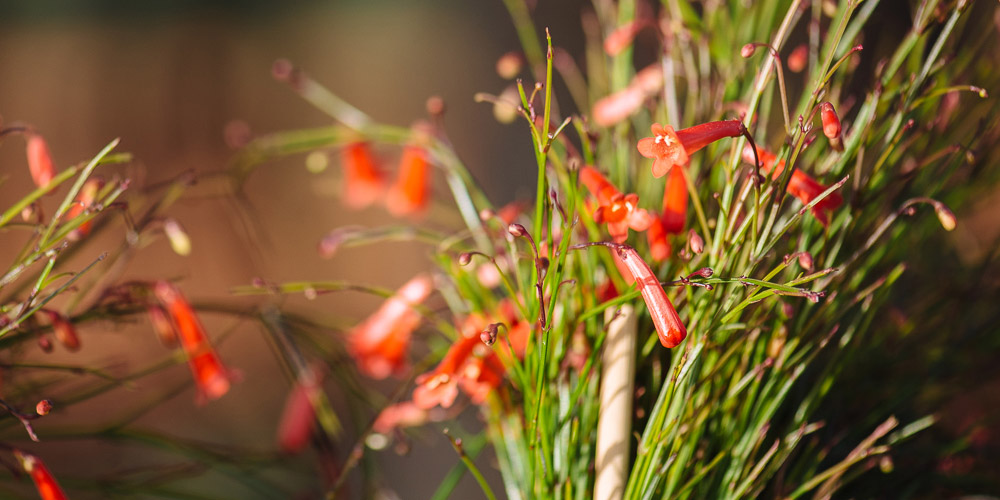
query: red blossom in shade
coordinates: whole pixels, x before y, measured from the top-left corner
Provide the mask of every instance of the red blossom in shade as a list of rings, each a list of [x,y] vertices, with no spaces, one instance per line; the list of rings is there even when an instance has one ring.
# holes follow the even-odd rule
[[[458,382],[459,370],[471,355],[475,347],[482,344],[478,335],[472,336],[467,336],[463,334],[451,347],[442,360],[433,371],[418,376],[416,380],[417,385],[413,393],[413,401],[419,408],[428,409],[438,405],[447,408],[453,404],[458,395]]]
[[[804,204],[809,204],[818,196],[830,187],[820,183],[810,176],[799,169],[795,169],[788,183],[787,192],[797,198]],[[838,208],[842,203],[842,196],[834,191],[821,201],[812,207],[812,211],[817,220],[826,228],[829,223],[829,214]],[[775,179],[779,178],[785,167],[785,160],[778,161],[776,155],[758,146],[757,155],[761,163],[760,168],[763,173],[768,174]],[[743,149],[743,160],[752,164],[754,160],[752,150],[749,145]]]
[[[647,306],[657,332],[661,344],[667,348],[673,348],[683,341],[687,334],[686,329],[660,283],[647,263],[642,260],[635,249],[624,245],[613,247],[616,254],[623,264],[629,274],[625,276],[627,282],[630,278],[634,279]]]
[[[614,241],[618,243],[624,242],[627,238],[629,228],[638,231],[646,231],[655,219],[646,210],[637,208],[638,196],[634,194],[624,195],[599,172],[591,166],[585,166],[580,169],[580,180],[597,200],[599,206],[594,213],[594,220],[598,223],[607,223],[609,233]]]
[[[690,155],[711,143],[726,137],[735,137],[743,134],[745,129],[739,120],[725,120],[705,123],[677,131],[668,125],[664,126],[658,123],[653,124],[651,128],[654,137],[640,139],[637,146],[638,151],[645,157],[654,159],[652,170],[654,177],[661,177],[669,172],[675,165],[684,166],[688,164]]]
[[[82,187],[75,201],[67,211],[65,216],[67,220],[71,220],[82,214],[92,206],[96,200],[99,190],[103,187],[104,183],[102,179],[96,177],[87,180]],[[67,239],[73,241],[77,241],[88,235],[92,226],[92,220],[88,220],[75,228],[67,235]]]
[[[395,294],[384,302],[380,308],[367,319],[352,330],[349,338],[348,349],[363,374],[375,379],[383,379],[404,369],[406,365],[406,354],[408,350],[412,333],[420,323],[422,316],[412,307],[422,302],[432,292],[433,286],[431,277],[420,273],[397,290]]]
[[[189,303],[180,291],[171,283],[164,281],[157,281],[153,288],[153,292],[169,315],[185,352],[197,386],[200,400],[212,400],[217,399],[227,393],[231,386],[232,373],[225,367],[211,343],[203,326]]]
[[[77,331],[73,324],[63,315],[54,311],[44,310],[43,312],[47,315],[50,321],[57,340],[69,351],[75,351],[79,350],[81,345]]]
[[[428,411],[418,406],[412,401],[404,401],[387,407],[382,410],[376,419],[373,425],[373,431],[382,434],[387,434],[398,428],[406,427],[410,427],[422,425],[428,421]]]
[[[646,97],[645,93],[639,86],[631,85],[624,89],[600,99],[594,103],[592,114],[593,119],[598,125],[606,127],[616,124],[624,120],[636,112],[640,109]]]
[[[14,454],[24,471],[30,475],[42,500],[65,500],[67,497],[55,479],[42,461],[37,457],[28,453],[18,450],[14,450]]]
[[[667,238],[667,232],[664,221],[662,217],[657,217],[648,229],[646,233],[651,257],[656,262],[661,262],[667,259],[670,255],[672,251],[672,247]]]
[[[423,148],[413,145],[404,147],[400,163],[400,168],[397,180],[388,193],[386,203],[389,212],[397,216],[418,214],[426,208],[428,201],[430,167],[426,156],[426,152]]]
[[[37,187],[42,188],[46,187],[55,176],[55,168],[46,142],[42,136],[34,133],[27,133],[26,155],[30,173],[34,182]]]
[[[429,409],[438,405],[447,408],[454,404],[460,389],[468,395],[474,404],[482,404],[488,395],[502,383],[506,370],[496,353],[481,341],[481,334],[490,324],[490,318],[478,313],[472,313],[463,320],[458,338],[435,369],[416,378],[417,386],[413,393],[413,402],[418,408]],[[499,306],[499,315],[509,326],[507,338],[503,340],[502,349],[513,351],[518,358],[524,355],[531,326],[528,322],[517,320],[513,304],[508,299]]]
[[[645,20],[634,20],[615,29],[604,41],[604,50],[609,56],[614,56],[620,53],[626,48],[631,45],[636,36],[643,28],[647,24]]]
[[[313,401],[317,397],[320,390],[320,378],[317,370],[308,369],[299,376],[287,398],[278,428],[277,442],[281,450],[290,454],[295,454],[301,451],[309,443],[315,424],[315,413]]]
[[[369,143],[365,142],[353,142],[343,147],[342,154],[342,162],[344,183],[343,188],[343,202],[350,208],[362,208],[371,204],[380,197],[384,188],[384,182],[383,177],[378,168]]]

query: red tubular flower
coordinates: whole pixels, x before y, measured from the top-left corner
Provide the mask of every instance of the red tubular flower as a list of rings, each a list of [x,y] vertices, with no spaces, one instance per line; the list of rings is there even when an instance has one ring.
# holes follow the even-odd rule
[[[386,201],[389,212],[396,216],[417,214],[423,211],[427,206],[429,189],[429,166],[424,148],[412,145],[404,147],[400,163],[400,169],[396,183],[390,190]]]
[[[298,378],[287,398],[278,428],[278,434],[277,439],[280,449],[286,453],[295,454],[301,451],[309,443],[315,424],[315,413],[313,401],[320,390],[320,378],[315,370],[309,370]]]
[[[580,180],[597,200],[599,207],[595,210],[594,217],[595,223],[608,223],[608,230],[614,241],[618,243],[624,242],[627,238],[629,228],[638,231],[646,231],[655,219],[646,210],[637,208],[638,198],[636,194],[624,195],[599,172],[591,166],[585,166],[580,169]]]
[[[672,169],[666,181],[665,186],[663,200],[663,211],[661,217],[664,227],[665,232],[672,234],[680,234],[683,230],[686,216],[688,201],[688,192],[685,179],[686,174],[682,168]]]
[[[342,151],[342,161],[344,181],[343,192],[343,200],[346,205],[352,208],[362,208],[369,205],[378,199],[384,188],[384,180],[377,166],[376,161],[368,142],[355,142],[346,145]]]
[[[615,247],[615,252],[638,285],[642,296],[653,320],[661,344],[667,348],[673,348],[683,341],[687,334],[686,329],[660,283],[649,266],[641,258],[636,250],[625,245]],[[627,281],[629,276],[625,276]]]
[[[688,165],[690,155],[711,143],[726,137],[735,137],[743,134],[744,128],[741,121],[735,120],[727,120],[706,123],[676,131],[670,125],[664,126],[658,123],[653,124],[651,128],[654,137],[640,139],[637,146],[638,151],[645,157],[654,159],[652,170],[654,177],[661,177],[676,165],[684,166]]]
[[[27,133],[26,155],[30,173],[34,182],[37,187],[43,188],[47,186],[55,176],[55,168],[47,144],[42,136],[34,133]]]
[[[165,347],[174,347],[177,343],[177,334],[173,324],[162,307],[155,305],[151,305],[147,307],[147,311],[150,322],[160,341]]]
[[[43,312],[47,315],[50,321],[57,340],[69,351],[78,351],[81,346],[78,333],[72,323],[63,315],[54,311],[44,310]]]
[[[614,56],[620,53],[627,47],[631,45],[635,37],[647,23],[643,20],[634,20],[615,29],[604,41],[604,50],[609,56]]]
[[[14,450],[14,454],[24,471],[30,475],[42,500],[65,500],[67,497],[55,479],[42,461],[37,457],[28,453],[18,450]]]
[[[381,307],[365,321],[354,328],[350,334],[348,349],[358,364],[359,370],[364,374],[375,379],[383,379],[394,373],[398,373],[404,369],[406,364],[405,357],[409,347],[411,334],[420,323],[421,315],[412,308],[428,297],[433,289],[432,279],[428,275],[420,274],[413,278],[397,290],[395,294],[383,303]]]
[[[647,230],[646,234],[651,256],[655,262],[661,262],[669,257],[672,251],[672,247],[667,238],[667,232],[663,217],[657,217]]]
[[[809,203],[828,188],[810,176],[799,169],[795,169],[787,186],[787,192],[797,198],[804,204]],[[829,223],[829,213],[837,209],[842,203],[842,198],[840,194],[833,192],[812,208],[812,212],[819,222],[826,228]],[[761,162],[761,172],[769,174],[776,180],[781,174],[785,166],[785,160],[778,161],[776,155],[759,147],[757,147],[757,155]],[[751,164],[755,161],[749,145],[743,149],[743,160]]]
[[[96,200],[99,190],[103,187],[104,183],[102,179],[96,177],[87,180],[82,187],[75,202],[67,211],[65,216],[68,221],[82,214],[93,205]],[[78,226],[67,235],[67,239],[71,241],[77,241],[89,234],[92,226],[92,220],[88,220]]]
[[[461,387],[475,405],[483,403],[491,392],[502,384],[506,370],[498,355],[483,342],[480,335],[490,324],[490,319],[480,313],[474,313],[466,317],[460,329],[460,337],[455,342],[435,369],[416,378],[417,386],[413,393],[413,402],[418,408],[429,409],[439,405],[447,409],[453,404]],[[523,357],[532,326],[527,322],[517,320],[514,305],[508,300],[500,303],[498,314],[508,326],[504,349],[510,349],[517,357]]]
[[[416,380],[417,385],[413,393],[413,401],[418,408],[429,409],[439,405],[447,409],[453,404],[458,394],[458,384],[459,370],[465,362],[472,354],[475,347],[482,344],[478,334],[471,336],[461,335],[459,339],[453,344],[442,360],[433,371],[420,375]]]
[[[626,88],[600,99],[594,104],[592,114],[595,123],[601,126],[606,127],[616,124],[624,120],[636,112],[640,109],[646,97],[644,92],[639,86],[631,85]]]
[[[157,281],[153,288],[154,294],[167,311],[179,336],[182,347],[187,355],[189,366],[192,372],[202,400],[214,400],[226,394],[230,388],[232,373],[226,369],[210,341],[201,323],[195,314],[193,309],[181,292],[171,283],[164,281]]]

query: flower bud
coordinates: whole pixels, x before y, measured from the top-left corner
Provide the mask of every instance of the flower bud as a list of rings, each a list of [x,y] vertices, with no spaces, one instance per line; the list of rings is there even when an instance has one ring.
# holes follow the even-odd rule
[[[696,254],[701,254],[704,250],[704,240],[693,230],[689,230],[688,237],[688,244],[691,251]]]
[[[841,131],[841,122],[832,104],[828,102],[823,102],[820,106],[821,118],[823,125],[823,129],[824,135],[830,139],[836,139],[840,137]]]
[[[753,43],[746,43],[741,49],[740,53],[743,58],[750,58],[755,52],[757,46]]]
[[[467,265],[471,262],[472,256],[473,255],[469,252],[464,252],[459,255],[458,259],[459,265],[463,266]]]
[[[814,262],[812,257],[810,253],[806,252],[799,252],[798,257],[799,265],[804,269],[810,271],[813,269]]]
[[[939,202],[934,204],[935,212],[943,228],[947,231],[951,231],[955,229],[956,225],[956,218],[953,212],[946,206],[942,203]]]
[[[526,228],[522,225],[517,223],[513,223],[508,226],[508,232],[512,235],[516,237],[522,237],[528,234]]]
[[[164,225],[163,229],[173,251],[177,254],[183,256],[189,255],[191,251],[191,242],[189,237],[183,228],[177,220],[172,218],[169,218],[164,221]]]
[[[521,71],[523,64],[523,56],[517,52],[507,52],[497,60],[496,67],[497,74],[502,78],[509,80],[515,78]]]
[[[51,412],[53,405],[50,399],[43,399],[37,403],[35,408],[36,414],[43,416]]]
[[[61,314],[53,311],[43,311],[48,316],[57,339],[61,343],[70,351],[76,351],[80,349],[80,342],[79,337],[75,328],[71,322],[67,318]]]
[[[799,73],[804,70],[808,61],[808,45],[804,43],[798,46],[791,52],[787,58],[787,65],[790,71],[794,73]]]
[[[29,133],[27,136],[26,154],[30,173],[34,182],[38,188],[45,188],[55,176],[55,168],[51,158],[51,154],[43,137],[37,134]]]

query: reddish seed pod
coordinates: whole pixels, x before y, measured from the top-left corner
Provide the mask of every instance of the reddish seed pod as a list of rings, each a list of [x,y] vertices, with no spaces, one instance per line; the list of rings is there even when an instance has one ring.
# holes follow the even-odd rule
[[[753,43],[747,43],[742,47],[740,52],[742,57],[747,58],[751,57],[756,51],[756,45]]]
[[[808,252],[802,252],[798,254],[798,258],[799,264],[803,269],[811,271],[813,268],[814,263],[811,254]]]
[[[70,351],[76,351],[80,349],[80,340],[76,330],[72,323],[63,315],[53,311],[42,311],[48,316],[57,339],[61,343]]]
[[[465,253],[460,254],[458,258],[458,263],[462,266],[468,265],[471,261],[472,257],[472,254],[468,252],[463,252]]]
[[[828,102],[823,102],[820,106],[821,118],[823,125],[823,129],[824,135],[830,139],[839,139],[841,132],[841,122],[832,104]]]

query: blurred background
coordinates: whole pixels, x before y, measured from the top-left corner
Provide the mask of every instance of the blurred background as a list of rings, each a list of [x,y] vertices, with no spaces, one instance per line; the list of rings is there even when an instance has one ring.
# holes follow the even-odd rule
[[[118,150],[133,153],[136,162],[109,170],[132,178],[137,191],[190,170],[206,178],[225,168],[235,153],[225,145],[223,130],[234,121],[245,123],[254,134],[331,124],[330,120],[269,74],[273,60],[286,57],[331,90],[378,121],[404,126],[425,117],[425,99],[436,94],[447,103],[446,123],[451,142],[495,204],[533,196],[534,161],[525,127],[497,124],[490,105],[473,102],[475,92],[500,93],[507,83],[494,72],[496,59],[519,44],[501,0],[201,1],[37,0],[30,2],[0,2],[0,113],[4,124],[28,123],[44,136],[60,168],[87,160],[115,137],[122,138]],[[268,163],[254,173],[246,190],[260,239],[248,241],[233,207],[209,181],[170,210],[194,240],[189,257],[176,256],[162,239],[138,252],[125,273],[126,279],[176,278],[191,300],[249,304],[262,299],[230,297],[230,288],[254,281],[343,280],[394,288],[430,265],[424,245],[396,243],[342,250],[332,259],[321,259],[315,247],[325,233],[345,224],[378,225],[393,221],[380,207],[348,212],[337,199],[336,159],[323,174],[309,174],[301,157]],[[56,413],[37,425],[43,442],[29,448],[44,457],[68,490],[95,477],[114,479],[124,472],[181,461],[166,442],[160,454],[130,443],[81,438],[91,426],[163,395],[164,402],[136,420],[141,427],[201,442],[238,443],[240,447],[265,453],[275,450],[275,430],[288,388],[260,326],[219,315],[203,316],[212,334],[230,333],[218,349],[228,365],[241,371],[243,379],[226,397],[202,407],[194,404],[194,388],[171,389],[189,382],[188,368],[180,364],[135,384]],[[81,328],[83,348],[79,353],[43,355],[31,344],[26,356],[51,363],[98,364],[113,373],[129,373],[165,355],[143,319],[131,324],[91,323]],[[390,450],[376,454],[378,480],[403,498],[428,498],[458,460],[444,436],[429,431],[403,456]],[[941,253],[914,257],[915,280],[936,279],[935,265],[957,277],[977,273],[956,262],[940,263],[941,254],[978,262],[995,247],[999,233],[1000,196],[996,192],[959,212],[959,228],[951,239],[941,238]],[[186,482],[186,489],[206,498],[280,498],[285,492],[314,494],[320,490],[314,475],[279,473],[263,478],[281,485],[282,491],[248,491],[228,476],[240,473],[235,464],[220,464],[217,470]],[[363,318],[381,302],[372,296],[346,293],[291,299],[283,305],[346,325]],[[579,59],[582,42],[579,14],[584,1],[564,0],[539,4],[535,17],[537,25],[551,27],[555,41]],[[963,410],[945,419],[942,441],[967,432],[966,413],[977,422],[996,422],[996,417],[980,418],[985,409],[1000,407],[1000,388],[995,375],[982,380],[959,402]],[[0,147],[0,196],[7,204],[31,189],[21,138],[6,138]],[[949,364],[934,376],[961,384],[994,361],[998,346],[989,344],[963,363]],[[966,341],[996,330],[995,310],[954,322]],[[994,265],[979,272],[979,289],[960,288],[976,300],[997,299]],[[121,243],[121,233],[91,241],[75,258],[79,266]],[[0,480],[1,490],[31,495],[32,487],[7,475]],[[996,472],[997,436],[986,432],[988,466],[983,473]],[[479,488],[466,476],[453,498],[479,498]],[[21,243],[0,245],[0,258],[12,259]],[[399,150],[378,149],[386,165],[395,165]],[[492,483],[499,479],[489,460],[479,460]],[[308,453],[294,458],[308,472],[315,457]],[[8,425],[2,435],[23,440],[23,430]],[[925,403],[930,408],[949,398],[935,393]],[[432,209],[430,225],[451,222]],[[69,430],[48,440],[46,426]],[[343,404],[343,391],[329,387],[336,404]],[[389,395],[399,382],[391,380],[380,386]],[[337,453],[344,458],[354,442],[349,439]]]
[[[330,120],[269,74],[274,59],[286,58],[378,121],[405,126],[426,116],[425,100],[434,94],[445,98],[450,139],[495,202],[504,202],[534,189],[533,159],[526,129],[497,124],[490,105],[472,102],[475,91],[500,92],[506,84],[494,71],[495,59],[518,44],[502,2],[404,1],[44,1],[0,3],[0,114],[5,124],[28,123],[44,136],[60,169],[90,158],[114,137],[122,138],[118,150],[134,154],[132,165],[104,170],[132,178],[135,191],[192,170],[201,176],[224,169],[234,154],[226,145],[222,132],[230,121],[245,122],[254,134],[331,124]],[[245,304],[254,299],[229,299],[229,289],[260,277],[272,281],[339,279],[394,288],[430,265],[422,245],[399,243],[344,250],[334,259],[323,260],[315,250],[322,235],[344,224],[372,225],[392,222],[382,208],[348,212],[338,201],[336,155],[329,171],[319,175],[307,173],[302,157],[266,164],[250,180],[247,193],[262,238],[250,247],[232,207],[209,182],[170,210],[194,240],[191,256],[179,257],[163,239],[135,254],[124,279],[175,278],[193,301],[206,300]],[[173,435],[266,451],[275,449],[275,430],[288,387],[259,326],[205,314],[203,320],[213,335],[233,332],[218,348],[227,364],[242,371],[243,379],[226,397],[202,407],[195,405],[192,386],[141,417],[136,424]],[[74,478],[105,476],[176,461],[177,455],[148,453],[147,448],[106,441],[46,439],[46,425],[88,428],[190,379],[187,366],[176,365],[163,373],[57,413],[37,425],[43,442],[29,448],[45,459],[67,489],[74,490]],[[51,363],[96,364],[118,374],[128,373],[165,354],[142,319],[133,324],[91,323],[81,328],[83,348],[79,353],[43,355],[30,345],[26,356]],[[384,483],[409,498],[427,498],[458,460],[444,436],[435,433],[403,457],[389,451],[379,454]],[[374,297],[343,292],[293,306],[347,324],[361,319],[380,302]],[[1,197],[12,202],[31,189],[21,138],[8,138],[0,148]],[[207,498],[252,498],[226,479],[226,470],[190,482],[192,489]],[[92,242],[71,261],[82,265],[121,242],[118,232]],[[288,492],[319,490],[315,476],[278,478]],[[580,37],[577,13],[559,20],[572,30],[563,37]],[[399,150],[378,150],[387,167],[394,168]],[[0,484],[33,496],[31,485],[14,486],[9,474]],[[479,488],[465,480],[454,498],[466,497]],[[21,243],[10,242],[0,250],[4,258],[13,258]],[[7,428],[7,435],[23,439],[21,428]],[[389,394],[400,381],[389,381],[384,388]],[[353,441],[337,451],[342,459]],[[311,471],[307,455],[300,470]]]

